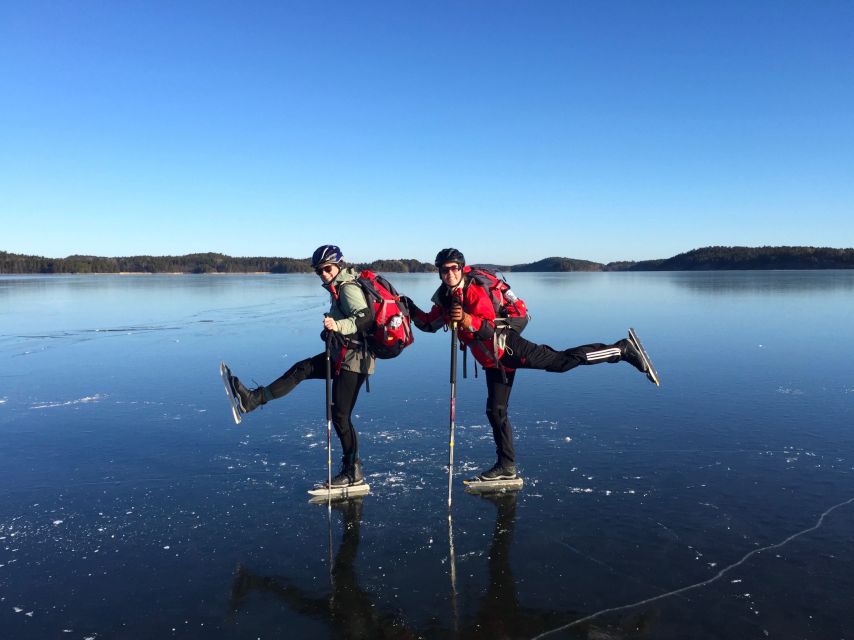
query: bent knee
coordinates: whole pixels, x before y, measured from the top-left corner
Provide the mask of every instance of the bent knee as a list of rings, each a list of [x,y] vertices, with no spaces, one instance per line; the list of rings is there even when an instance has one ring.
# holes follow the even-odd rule
[[[487,402],[485,414],[491,422],[495,421],[502,422],[507,419],[507,405],[496,404]]]

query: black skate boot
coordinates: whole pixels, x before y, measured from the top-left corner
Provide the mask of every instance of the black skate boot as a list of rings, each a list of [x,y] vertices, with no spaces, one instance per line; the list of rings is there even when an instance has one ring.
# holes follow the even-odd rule
[[[493,467],[479,475],[478,478],[483,481],[511,480],[516,478],[517,474],[515,464],[497,461]]]
[[[239,403],[239,408],[242,414],[248,413],[260,406],[266,403],[263,386],[249,391],[236,376],[233,376],[229,371],[228,380],[232,393]]]
[[[620,347],[621,351],[621,358],[629,363],[641,372],[646,374],[647,379],[657,386],[661,385],[656,371],[649,357],[634,330],[630,327],[628,339],[621,340],[617,343]]]
[[[357,458],[351,463],[349,455],[342,458],[342,465],[338,474],[332,478],[331,485],[332,488],[339,488],[349,486],[359,485],[364,483],[364,479],[361,460]]]

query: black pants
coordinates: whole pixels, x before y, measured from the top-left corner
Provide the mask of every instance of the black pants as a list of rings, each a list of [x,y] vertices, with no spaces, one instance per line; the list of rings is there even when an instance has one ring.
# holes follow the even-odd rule
[[[562,351],[558,351],[547,345],[536,344],[521,337],[517,332],[511,330],[507,332],[506,351],[499,361],[506,367],[513,369],[535,369],[561,373],[568,371],[580,365],[588,365],[606,362],[615,363],[620,361],[625,339],[611,345],[596,343],[574,347]],[[512,428],[508,414],[509,401],[516,372],[492,368],[485,370],[487,392],[486,414],[492,428],[498,461],[506,465],[515,464],[515,454],[512,435]]]
[[[341,444],[343,457],[351,462],[358,458],[358,437],[351,418],[360,390],[367,376],[342,369],[336,377],[333,363],[332,392],[332,421]],[[271,397],[276,400],[290,393],[298,384],[307,379],[326,379],[326,353],[321,353],[313,357],[298,362],[279,378],[267,387]]]

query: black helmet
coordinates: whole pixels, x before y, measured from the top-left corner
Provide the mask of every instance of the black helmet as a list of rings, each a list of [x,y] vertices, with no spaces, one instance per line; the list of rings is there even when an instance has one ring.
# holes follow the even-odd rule
[[[316,269],[322,265],[329,264],[338,264],[343,262],[343,255],[339,247],[334,245],[322,245],[315,250],[312,256],[311,263],[311,268]]]
[[[447,248],[440,251],[436,256],[434,264],[438,268],[446,263],[453,262],[459,264],[461,268],[466,264],[464,255],[458,250],[454,248]]]

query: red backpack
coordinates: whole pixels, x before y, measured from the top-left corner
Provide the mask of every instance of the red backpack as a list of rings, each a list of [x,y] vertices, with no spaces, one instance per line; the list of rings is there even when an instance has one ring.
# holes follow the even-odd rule
[[[364,333],[368,350],[378,359],[389,359],[397,356],[415,340],[411,328],[409,309],[394,287],[387,279],[368,270],[361,272],[355,281],[362,289],[365,295],[372,321],[369,327]]]
[[[527,324],[529,317],[525,302],[514,294],[504,277],[499,277],[494,270],[483,267],[472,266],[467,274],[471,282],[484,288],[489,295],[495,309],[496,319],[505,319],[508,324],[520,334]]]

